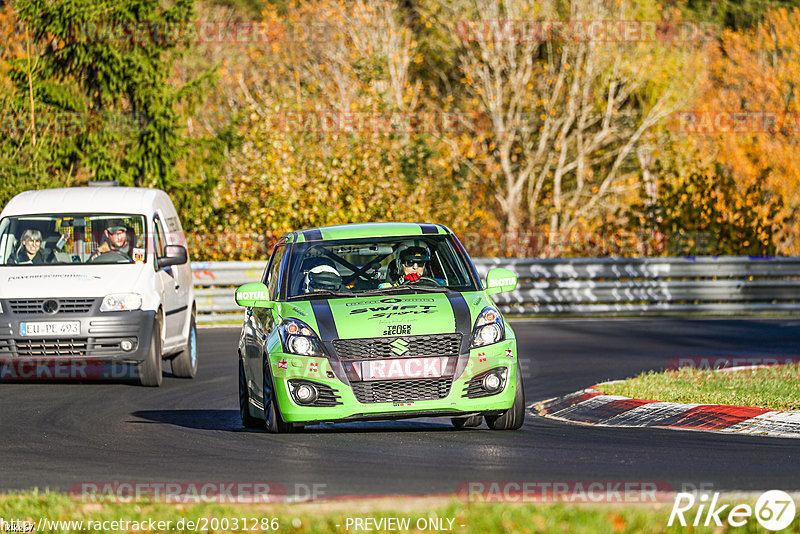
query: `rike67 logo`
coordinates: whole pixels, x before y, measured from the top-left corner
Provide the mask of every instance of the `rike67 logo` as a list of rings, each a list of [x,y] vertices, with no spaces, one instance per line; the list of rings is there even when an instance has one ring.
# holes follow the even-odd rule
[[[690,493],[676,493],[675,501],[667,525],[671,527],[676,520],[682,526],[722,526],[724,521],[734,527],[744,526],[754,515],[760,526],[767,530],[777,531],[787,528],[794,520],[796,508],[793,498],[785,492],[778,490],[770,490],[760,495],[753,508],[747,504],[739,504],[735,505],[719,503],[720,493],[715,492],[709,502],[709,494],[705,493],[698,495]]]

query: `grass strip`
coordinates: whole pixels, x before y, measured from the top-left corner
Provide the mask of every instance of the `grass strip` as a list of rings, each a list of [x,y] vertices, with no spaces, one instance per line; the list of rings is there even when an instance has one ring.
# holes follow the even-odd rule
[[[455,498],[439,497],[401,497],[359,500],[337,500],[296,504],[229,505],[223,504],[168,504],[147,502],[125,503],[88,503],[75,500],[66,495],[52,492],[25,492],[0,496],[0,517],[4,520],[32,521],[38,528],[40,518],[45,517],[52,521],[83,521],[84,528],[41,529],[35,528],[35,532],[148,532],[150,527],[135,528],[129,524],[127,529],[117,528],[108,523],[100,530],[88,522],[117,521],[139,522],[141,526],[150,520],[171,521],[172,528],[155,531],[172,532],[273,532],[298,533],[400,532],[507,533],[569,533],[686,532],[687,528],[675,523],[671,528],[667,525],[673,501],[641,504],[565,504],[559,503],[495,504],[467,502]],[[702,526],[703,516],[699,527],[689,527],[692,532],[758,532],[762,530],[754,516],[745,526],[735,529],[723,519],[723,526]],[[353,528],[352,521],[357,518],[370,518],[376,522],[386,517],[408,522],[409,529],[381,528],[372,522],[369,529]],[[800,517],[796,517],[784,532],[800,533]],[[752,499],[729,501],[733,503],[749,502],[752,507],[756,500]],[[691,516],[687,514],[687,522],[694,520],[694,509]],[[182,519],[184,528],[176,528]],[[188,528],[188,521],[194,522],[193,528]],[[234,527],[233,522],[238,517],[238,527]]]
[[[800,398],[797,394],[800,377],[800,363],[789,364],[733,371],[722,371],[706,370],[687,367],[659,372],[649,371],[630,379],[602,384],[599,389],[610,395],[619,395],[638,399],[668,402],[732,405],[758,407],[775,410],[800,410]]]

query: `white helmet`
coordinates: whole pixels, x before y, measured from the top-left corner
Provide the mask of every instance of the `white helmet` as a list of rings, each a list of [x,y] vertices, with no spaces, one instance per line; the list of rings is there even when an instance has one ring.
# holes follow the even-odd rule
[[[306,273],[304,283],[304,289],[306,293],[321,290],[331,290],[335,291],[340,289],[342,280],[338,271],[330,265],[322,264],[314,267]]]

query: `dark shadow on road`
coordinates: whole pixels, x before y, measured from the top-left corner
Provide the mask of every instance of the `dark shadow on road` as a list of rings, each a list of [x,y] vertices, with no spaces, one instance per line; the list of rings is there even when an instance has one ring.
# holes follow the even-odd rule
[[[238,410],[198,410],[146,410],[136,411],[130,414],[145,421],[128,421],[142,424],[149,423],[158,423],[174,425],[188,428],[204,430],[222,430],[233,431],[242,429]]]
[[[135,411],[131,415],[142,420],[128,421],[133,423],[144,424],[160,423],[202,430],[213,430],[252,433],[264,433],[258,429],[244,429],[241,424],[238,410],[147,410]],[[428,419],[418,420],[353,422],[333,424],[321,424],[309,426],[302,429],[303,434],[335,433],[386,432],[419,432],[442,431],[457,431],[450,423],[449,419],[444,418],[440,420]],[[477,429],[464,429],[459,432],[469,432]]]

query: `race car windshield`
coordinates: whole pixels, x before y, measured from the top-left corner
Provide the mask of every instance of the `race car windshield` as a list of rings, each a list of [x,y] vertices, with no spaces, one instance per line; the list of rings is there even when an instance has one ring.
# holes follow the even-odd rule
[[[51,265],[143,263],[147,261],[147,254],[145,217],[141,215],[63,213],[4,217],[0,223],[0,265],[5,266],[23,265],[28,266]]]
[[[297,243],[293,246],[288,268],[288,299],[315,298],[315,294],[328,298],[387,293],[418,292],[474,291],[479,289],[472,279],[466,258],[456,248],[450,236],[435,236],[361,239]]]

